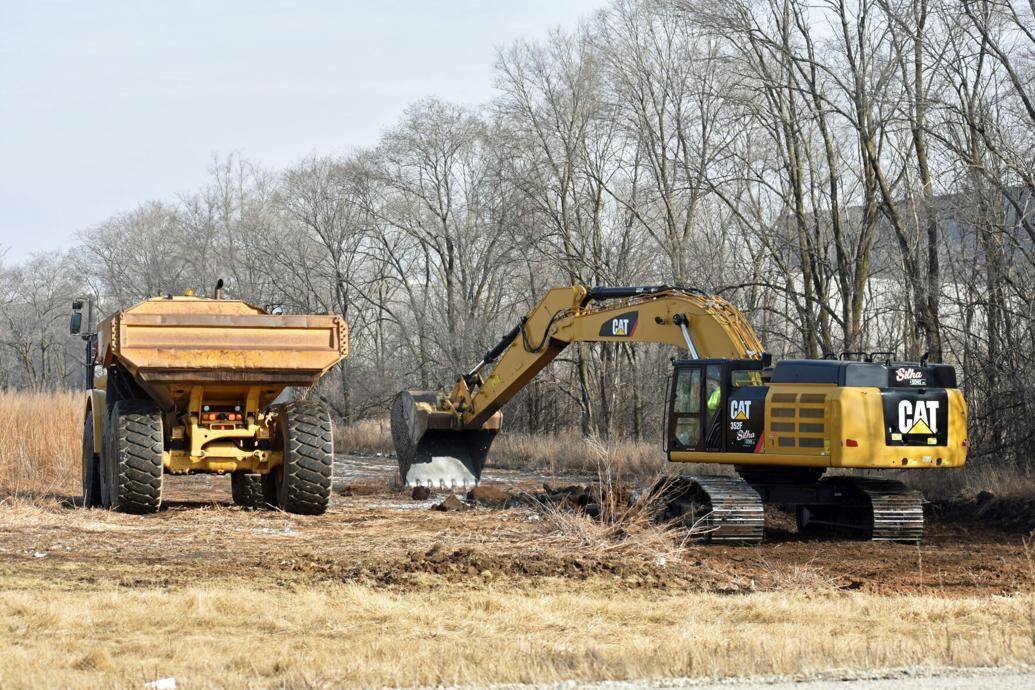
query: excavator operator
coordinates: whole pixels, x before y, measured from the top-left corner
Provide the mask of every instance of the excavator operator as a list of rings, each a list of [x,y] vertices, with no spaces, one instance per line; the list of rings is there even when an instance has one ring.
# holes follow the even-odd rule
[[[707,408],[709,412],[715,412],[720,408],[721,400],[721,387],[718,381],[713,379],[709,378],[707,382],[708,393]]]
[[[721,443],[721,429],[719,412],[722,402],[721,368],[710,366],[707,368],[706,385],[707,398],[706,402],[707,416],[707,427],[706,447],[710,450],[719,450]]]

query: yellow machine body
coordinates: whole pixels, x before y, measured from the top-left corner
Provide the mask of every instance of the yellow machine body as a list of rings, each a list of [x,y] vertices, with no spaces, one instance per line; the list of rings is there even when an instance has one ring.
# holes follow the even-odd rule
[[[938,444],[934,434],[919,440],[924,445],[888,445],[886,435],[887,425],[881,389],[869,387],[842,387],[826,384],[777,384],[770,384],[765,397],[764,418],[764,433],[752,452],[709,451],[705,450],[683,451],[669,449],[669,458],[672,462],[829,468],[874,469],[916,469],[962,467],[966,461],[968,441],[966,404],[961,392],[956,388],[946,390],[948,427],[945,444]]]
[[[501,408],[571,343],[604,342],[620,343],[652,342],[723,357],[762,358],[762,344],[742,313],[724,299],[690,290],[661,286],[638,288],[593,288],[579,285],[550,289],[533,309],[496,345],[470,373],[460,377],[450,391],[403,391],[396,397],[391,411],[392,433],[402,477],[406,483],[448,486],[475,484],[502,419]]]

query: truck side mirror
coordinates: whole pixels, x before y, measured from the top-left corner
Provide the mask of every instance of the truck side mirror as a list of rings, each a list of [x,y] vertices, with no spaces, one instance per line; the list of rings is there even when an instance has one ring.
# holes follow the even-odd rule
[[[70,335],[76,335],[80,333],[82,325],[82,313],[76,312],[71,315],[70,322]]]

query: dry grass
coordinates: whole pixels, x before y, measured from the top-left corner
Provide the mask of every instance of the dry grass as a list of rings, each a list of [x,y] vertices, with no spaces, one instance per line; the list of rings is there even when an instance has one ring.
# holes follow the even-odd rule
[[[696,537],[704,533],[703,519],[695,524],[671,530],[669,525],[659,523],[658,517],[664,510],[666,480],[657,470],[644,481],[643,474],[647,468],[633,458],[634,467],[632,471],[627,467],[631,457],[625,452],[626,443],[607,442],[599,439],[588,439],[584,442],[595,463],[596,484],[590,489],[597,515],[590,517],[584,510],[550,502],[540,505],[539,510],[551,533],[575,546],[580,553],[620,553],[627,557],[644,558],[663,563],[684,557],[686,546]],[[649,486],[649,490],[637,490],[640,485]]]
[[[608,454],[620,463],[624,477],[641,479],[654,477],[665,466],[665,456],[657,444],[627,439],[602,440],[582,437],[577,431],[539,435],[505,431],[499,435],[492,446],[490,461],[493,466],[505,469],[525,469],[544,473],[550,476],[567,475],[596,475],[601,447],[606,447]],[[394,452],[389,423],[386,418],[365,420],[337,427],[335,437],[336,449],[340,452],[352,454],[389,454]]]
[[[905,666],[978,666],[1029,663],[1035,659],[1030,616],[1032,596],[950,600],[917,596],[890,598],[859,594],[760,593],[733,597],[711,594],[660,593],[558,584],[535,589],[449,588],[399,594],[360,584],[277,591],[243,586],[157,590],[104,589],[87,592],[18,588],[0,591],[0,682],[1,687],[136,687],[160,677],[175,677],[182,687],[339,686],[363,687],[664,677],[737,676]]]
[[[947,469],[943,470],[885,473],[918,488],[930,499],[948,499],[964,496],[973,496],[982,491],[988,491],[1001,498],[1018,498],[1035,496],[1035,473],[1013,465],[1003,466],[969,464],[961,468]]]
[[[522,433],[501,433],[494,443],[491,454],[491,462],[498,467],[530,469],[556,475],[571,474],[596,475],[600,467],[601,448],[605,449],[609,460],[625,480],[654,478],[663,468],[666,461],[660,445],[628,439],[610,439],[606,440],[582,437],[578,432],[562,433],[537,435]]]
[[[373,455],[379,453],[386,455],[394,452],[388,417],[383,418],[361,420],[348,424],[342,424],[335,427],[334,439],[336,452],[358,455]]]
[[[0,498],[11,495],[28,496],[44,496],[48,494],[78,492],[84,403],[83,394],[78,392],[31,393],[3,390],[0,394]]]
[[[791,565],[790,567],[782,563],[770,563],[765,557],[760,557],[758,561],[761,568],[773,579],[779,589],[804,593],[810,592],[814,593],[833,590],[838,588],[838,584],[835,578],[825,573],[811,562]]]

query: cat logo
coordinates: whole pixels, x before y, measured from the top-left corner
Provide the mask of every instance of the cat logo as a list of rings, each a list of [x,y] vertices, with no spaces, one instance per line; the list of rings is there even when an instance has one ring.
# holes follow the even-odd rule
[[[919,400],[915,401],[903,400],[898,403],[898,422],[899,430],[902,434],[925,435],[933,435],[937,433],[937,413],[940,405],[939,401],[927,400]]]
[[[637,323],[638,312],[635,311],[621,314],[605,321],[600,328],[599,335],[606,337],[631,337],[635,330]]]
[[[750,420],[750,412],[751,400],[732,400],[730,407],[730,418],[734,420]]]

